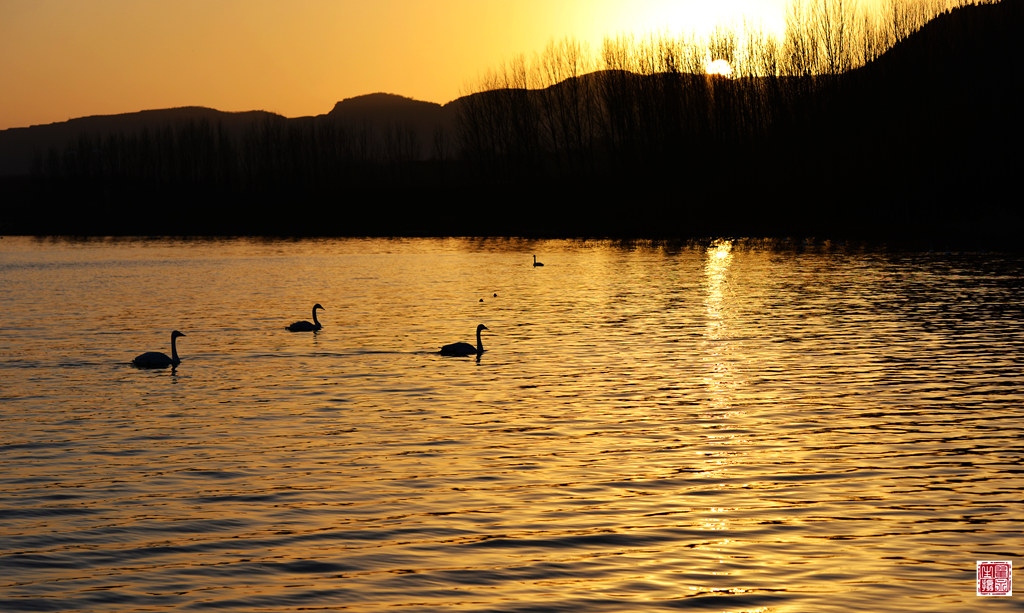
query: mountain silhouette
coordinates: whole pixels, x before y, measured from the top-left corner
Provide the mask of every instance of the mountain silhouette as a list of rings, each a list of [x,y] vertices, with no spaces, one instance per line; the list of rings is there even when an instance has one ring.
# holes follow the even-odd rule
[[[375,93],[345,99],[336,103],[334,108],[325,116],[331,120],[355,124],[364,123],[376,125],[386,125],[390,123],[403,123],[430,128],[444,123],[444,110],[442,105],[430,102],[425,102],[393,94]]]
[[[53,148],[63,148],[74,142],[83,135],[138,134],[147,131],[154,135],[162,129],[177,128],[192,122],[205,121],[222,125],[235,134],[240,133],[243,128],[257,122],[271,120],[285,120],[283,116],[264,111],[226,112],[204,107],[180,107],[110,115],[88,116],[55,123],[19,128],[12,128],[0,131],[0,176],[28,174],[34,157],[41,155]]]

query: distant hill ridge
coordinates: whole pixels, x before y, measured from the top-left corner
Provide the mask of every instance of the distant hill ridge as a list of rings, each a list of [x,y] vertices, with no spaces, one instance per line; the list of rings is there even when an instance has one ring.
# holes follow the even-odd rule
[[[439,111],[443,108],[440,104],[418,100],[394,94],[380,92],[347,98],[337,102],[327,116],[334,118],[344,118],[348,116],[360,114],[369,114],[394,113],[400,117],[404,114],[416,112],[426,113]]]
[[[389,93],[374,93],[344,99],[336,103],[330,112],[318,116],[289,118],[276,113],[260,110],[237,112],[228,112],[200,106],[191,106],[148,110],[119,114],[87,116],[54,123],[0,130],[0,176],[27,174],[35,156],[44,154],[51,148],[64,148],[82,136],[135,135],[147,131],[152,134],[168,128],[175,129],[193,122],[208,122],[214,126],[221,126],[236,136],[246,129],[262,122],[303,122],[328,120],[338,124],[381,131],[397,127],[411,127],[421,139],[428,139],[438,129],[450,128],[454,122],[452,108]]]

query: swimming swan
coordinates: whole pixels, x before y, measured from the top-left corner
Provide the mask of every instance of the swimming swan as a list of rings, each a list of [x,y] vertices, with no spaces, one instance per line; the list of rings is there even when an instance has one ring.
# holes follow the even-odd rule
[[[476,346],[464,342],[460,342],[446,345],[441,348],[439,353],[444,356],[451,356],[464,357],[474,355],[478,356],[484,352],[481,339],[481,331],[489,329],[485,325],[481,324],[477,326],[476,335]]]
[[[171,358],[161,352],[146,352],[136,357],[132,360],[132,364],[139,368],[159,368],[176,367],[181,361],[176,350],[176,338],[186,336],[179,331],[175,330],[171,334]]]
[[[287,326],[287,330],[294,332],[303,331],[315,331],[320,330],[322,326],[317,318],[317,309],[326,310],[318,303],[312,307],[312,315],[313,323],[306,321],[298,321]]]
[[[533,266],[535,267],[544,266],[544,264],[536,261],[536,255],[533,255]]]

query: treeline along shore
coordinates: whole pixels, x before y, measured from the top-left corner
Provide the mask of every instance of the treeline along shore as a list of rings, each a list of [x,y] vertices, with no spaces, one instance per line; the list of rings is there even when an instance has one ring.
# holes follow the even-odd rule
[[[555,42],[531,59],[515,58],[483,79],[478,91],[442,106],[382,93],[344,100],[326,115],[291,119],[267,112],[230,113],[192,107],[84,119],[0,132],[1,233],[57,234],[396,235],[469,235],[690,237],[712,235],[805,235],[841,237],[960,237],[983,240],[1017,240],[1022,228],[1020,180],[1024,173],[1022,99],[1024,0],[954,6],[907,0],[889,0],[882,11],[867,11],[845,0],[795,0],[788,9],[786,35],[780,40],[755,27],[721,28],[704,38],[609,38],[597,51],[572,40]],[[727,60],[732,75],[708,74],[709,61]]]

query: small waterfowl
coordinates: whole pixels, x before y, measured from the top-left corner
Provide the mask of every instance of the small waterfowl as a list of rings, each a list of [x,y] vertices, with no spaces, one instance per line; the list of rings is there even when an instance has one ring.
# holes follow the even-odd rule
[[[326,310],[318,303],[312,307],[312,316],[313,322],[305,321],[298,321],[287,326],[287,330],[292,332],[309,331],[317,331],[323,328],[317,318],[317,309]]]
[[[477,326],[476,335],[476,347],[468,343],[461,342],[445,345],[440,349],[439,353],[444,356],[466,357],[472,355],[481,355],[484,351],[481,339],[481,332],[488,329],[485,325],[481,324]]]
[[[176,367],[181,361],[176,350],[176,339],[185,335],[179,331],[175,330],[171,333],[171,357],[161,352],[147,352],[139,355],[132,360],[132,364],[139,368],[159,368]]]

